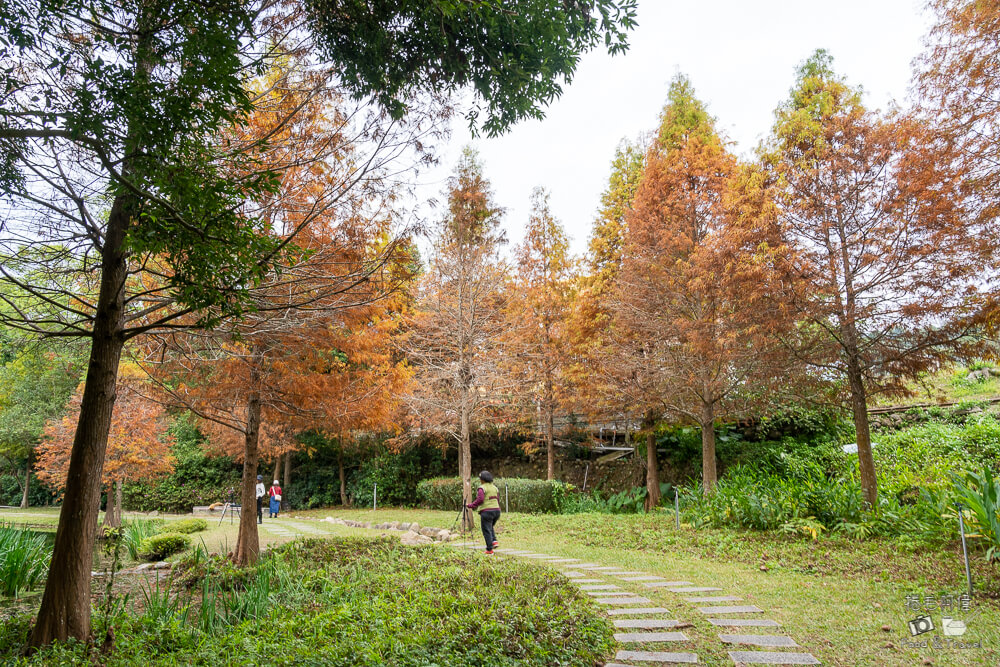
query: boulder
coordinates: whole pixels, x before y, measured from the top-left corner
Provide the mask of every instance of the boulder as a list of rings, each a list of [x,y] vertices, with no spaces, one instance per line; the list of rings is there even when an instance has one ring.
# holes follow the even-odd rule
[[[132,571],[137,572],[141,572],[149,570],[154,568],[154,563],[143,563],[133,569]]]
[[[451,537],[451,533],[446,530],[440,530],[434,539],[437,541],[442,542],[448,541]]]
[[[413,531],[418,533],[420,529],[420,525],[416,522],[412,522],[414,523],[409,524],[408,529]]]
[[[409,522],[400,522],[397,529],[405,531],[410,529],[411,525]]]
[[[401,536],[401,543],[405,545],[412,546],[427,544],[434,541],[430,538],[412,531],[408,531]]]
[[[399,521],[394,521],[387,524],[387,528],[392,530],[396,530],[400,529],[401,525]]]
[[[441,529],[430,527],[422,527],[418,532],[422,535],[433,538],[437,537]]]
[[[371,522],[362,522],[359,526],[366,529],[370,529],[372,526]]]
[[[158,570],[164,570],[171,569],[171,562],[162,561],[155,563],[153,569]]]

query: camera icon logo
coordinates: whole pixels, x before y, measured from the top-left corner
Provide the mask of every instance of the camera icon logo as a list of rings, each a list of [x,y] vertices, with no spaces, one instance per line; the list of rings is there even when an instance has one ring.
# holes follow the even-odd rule
[[[917,636],[934,630],[935,628],[934,624],[930,616],[926,615],[922,616],[919,616],[907,623],[910,632],[912,636]]]

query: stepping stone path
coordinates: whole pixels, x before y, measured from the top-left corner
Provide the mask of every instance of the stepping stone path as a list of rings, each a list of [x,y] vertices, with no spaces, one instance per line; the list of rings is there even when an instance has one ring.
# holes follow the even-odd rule
[[[621,644],[638,646],[617,651],[614,663],[607,663],[605,667],[639,667],[636,663],[683,664],[698,664],[698,654],[693,652],[652,650],[657,645],[690,643],[691,639],[677,628],[691,626],[673,618],[665,618],[671,611],[661,606],[637,606],[654,604],[649,598],[625,590],[601,577],[614,577],[623,582],[633,583],[648,589],[665,590],[673,594],[717,593],[724,590],[718,587],[699,586],[689,581],[669,581],[662,577],[594,563],[580,563],[578,559],[564,558],[524,550],[496,549],[499,554],[526,558],[563,568],[562,573],[595,603],[607,606],[606,612],[616,630],[614,637]],[[754,605],[696,607],[708,623],[719,628],[779,628],[778,622],[766,618],[726,616],[730,614],[763,614],[764,610]],[[821,663],[810,653],[772,650],[735,650],[726,652],[735,665],[815,665]],[[773,634],[732,634],[721,632],[717,638],[723,645],[759,647],[765,649],[801,648],[790,636]],[[684,602],[693,604],[742,602],[743,598],[731,595],[720,594],[700,597],[682,597]],[[452,544],[478,550],[483,548],[478,543]]]

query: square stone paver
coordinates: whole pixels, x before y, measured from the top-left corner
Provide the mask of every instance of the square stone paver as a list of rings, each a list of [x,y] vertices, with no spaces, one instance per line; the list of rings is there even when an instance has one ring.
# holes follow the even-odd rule
[[[642,576],[634,576],[622,577],[623,581],[637,582],[648,581],[662,581],[663,577],[648,575],[644,575]]]
[[[733,626],[756,627],[779,627],[778,623],[769,619],[752,619],[730,618],[721,618],[719,619],[707,619],[710,624],[717,626]]]
[[[597,565],[599,566],[593,567],[588,569],[596,571],[620,571],[622,568],[611,566],[601,566]],[[575,566],[579,568],[583,566]]]
[[[573,579],[571,583],[580,584],[594,584],[601,583],[605,580],[599,579],[588,579]]]
[[[593,597],[620,596],[631,597],[635,597],[635,594],[631,592],[622,590],[600,590],[596,591],[585,591],[586,594]]]
[[[579,563],[572,566],[575,569],[584,569],[589,570],[597,567],[601,567],[600,564],[594,563]]]
[[[716,587],[678,587],[676,588],[669,588],[670,592],[681,593],[690,593],[709,592],[720,591],[723,589]]]
[[[613,597],[595,598],[594,601],[601,604],[618,605],[643,604],[648,604],[652,602],[650,599],[639,596],[619,596],[617,597]]]
[[[671,628],[676,627],[680,622],[676,620],[658,619],[620,619],[612,621],[615,627],[625,629],[650,629]]]
[[[574,559],[558,558],[550,562],[555,563],[570,563],[579,562],[579,559]]]
[[[670,588],[685,586],[693,586],[692,582],[684,581],[653,581],[651,582],[644,582],[643,586],[650,588],[661,588],[665,587]]]
[[[720,639],[723,643],[738,644],[746,644],[764,647],[798,647],[799,645],[790,637],[779,635],[745,635],[719,634]]]
[[[735,663],[756,664],[785,665],[812,665],[821,664],[815,657],[807,653],[768,652],[750,651],[738,651],[736,652],[729,652],[729,656]]]
[[[624,643],[664,642],[687,641],[690,639],[682,632],[622,632],[618,633],[614,633],[615,640]]]
[[[697,663],[697,655],[692,653],[661,652],[655,651],[636,651],[624,650],[616,652],[616,660],[622,660],[651,662],[670,663]]]
[[[698,608],[698,611],[704,614],[719,614],[742,613],[761,613],[764,611],[755,605],[743,605],[741,606],[720,606],[702,607]]]
[[[625,607],[626,608],[610,609],[605,612],[609,615],[644,614],[666,614],[670,613],[668,609],[660,607],[651,607],[639,608],[635,607],[631,608]]]
[[[588,576],[583,572],[571,571],[565,571],[561,574],[569,578],[576,578]]]
[[[612,584],[592,584],[588,585],[584,585],[579,587],[580,589],[585,591],[606,590],[617,590],[620,588],[616,585]]]
[[[727,596],[701,597],[691,597],[685,598],[685,601],[693,603],[731,602],[739,601],[743,599],[736,596],[725,595]]]

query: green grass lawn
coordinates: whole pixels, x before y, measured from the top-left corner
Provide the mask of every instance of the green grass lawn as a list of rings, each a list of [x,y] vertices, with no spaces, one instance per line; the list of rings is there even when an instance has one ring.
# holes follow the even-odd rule
[[[919,614],[907,608],[907,595],[936,596],[963,592],[964,574],[960,551],[954,544],[936,545],[879,540],[857,541],[825,537],[815,541],[752,531],[676,529],[663,515],[586,515],[552,516],[514,514],[501,517],[499,538],[503,547],[521,548],[611,565],[724,589],[721,594],[735,595],[766,610],[762,616],[781,623],[780,633],[789,635],[826,665],[923,665],[926,658],[936,665],[1000,665],[1000,570],[983,562],[981,550],[974,553],[974,575],[977,593],[964,642],[982,642],[982,649],[907,649],[902,642],[909,639],[906,622]],[[262,546],[282,544],[298,537],[377,535],[378,531],[343,527],[319,521],[328,516],[375,522],[398,520],[445,528],[455,525],[455,512],[387,508],[378,510],[318,510],[288,513],[275,520],[265,519],[260,533]],[[673,617],[693,624],[684,630],[693,640],[693,650],[706,665],[733,665],[717,636],[721,630],[707,623],[695,604],[684,602],[684,595],[636,586],[632,588],[671,610]],[[192,536],[197,544],[203,541],[210,552],[225,553],[235,542],[236,524],[226,519],[221,526],[213,519],[208,530]],[[55,525],[56,513],[48,509],[24,513],[0,510],[0,521]],[[941,611],[930,611],[936,625],[940,625]],[[469,536],[471,541],[480,541],[478,532]],[[167,523],[181,517],[166,516]]]

